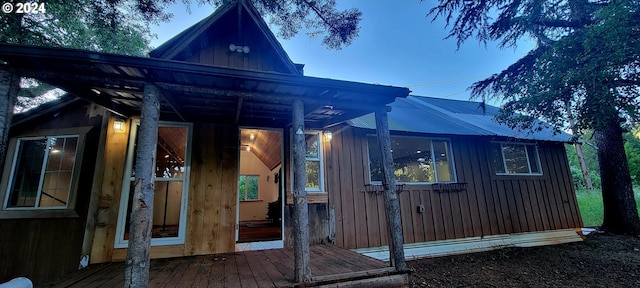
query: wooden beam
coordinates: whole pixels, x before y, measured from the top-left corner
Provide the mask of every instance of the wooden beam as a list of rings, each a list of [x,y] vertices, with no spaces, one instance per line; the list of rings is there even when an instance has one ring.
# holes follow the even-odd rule
[[[169,93],[164,93],[162,94],[164,98],[169,106],[178,116],[182,121],[187,121],[184,115],[186,115],[183,110],[180,104],[176,100],[174,96]]]
[[[391,151],[391,144],[388,123],[387,107],[383,106],[376,110],[375,115],[376,122],[378,143],[381,150],[382,160],[382,168],[383,175],[382,184],[384,188],[384,202],[388,231],[390,237],[389,241],[390,261],[393,267],[394,265],[397,271],[406,271],[408,268],[404,258],[403,235],[398,197],[396,181],[394,174],[394,168],[393,159]]]
[[[294,229],[294,249],[295,271],[295,283],[311,282],[309,242],[308,199],[307,193],[305,189],[306,179],[306,144],[304,130],[304,108],[302,100],[297,99],[293,101],[292,109],[293,129],[293,182]]]
[[[128,247],[125,265],[125,280],[124,287],[147,287],[149,278],[151,232],[152,228],[155,186],[155,169],[156,147],[158,135],[158,126],[160,111],[160,90],[154,85],[145,85],[142,105],[140,125],[138,132],[135,172],[135,187],[131,205],[132,209],[130,219]]]

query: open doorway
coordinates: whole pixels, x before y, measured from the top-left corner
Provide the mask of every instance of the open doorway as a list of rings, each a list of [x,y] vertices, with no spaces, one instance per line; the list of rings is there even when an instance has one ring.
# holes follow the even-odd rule
[[[283,161],[282,131],[278,130],[257,129],[243,128],[240,132],[240,158],[238,188],[238,203],[236,239],[237,243],[248,243],[265,242],[282,243],[283,219],[282,213],[283,205],[282,165]]]

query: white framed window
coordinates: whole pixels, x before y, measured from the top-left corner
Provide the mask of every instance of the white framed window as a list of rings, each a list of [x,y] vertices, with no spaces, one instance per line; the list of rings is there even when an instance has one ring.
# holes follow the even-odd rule
[[[401,136],[391,135],[391,146],[394,165],[394,174],[398,183],[411,184],[443,183],[456,182],[455,168],[453,158],[450,140],[446,139],[440,139],[411,136]],[[378,183],[382,181],[382,157],[378,142],[377,136],[373,135],[367,137],[368,143],[368,147],[370,170],[370,181],[373,183]]]
[[[491,163],[493,170],[496,175],[542,175],[542,173],[537,146],[535,144],[527,143],[499,142],[490,142],[490,151]]]
[[[186,228],[187,207],[190,166],[191,143],[192,125],[187,123],[159,122],[158,137],[156,148],[156,160],[155,167],[156,172],[151,246],[183,244],[185,240]],[[131,130],[121,197],[118,223],[116,230],[115,248],[126,248],[128,244],[129,232],[129,222],[135,179],[135,169],[137,134],[140,122],[136,119]]]
[[[238,195],[240,201],[252,201],[259,200],[259,175],[240,175],[238,185]]]
[[[305,157],[306,180],[305,189],[307,192],[318,193],[324,192],[324,165],[323,157],[322,132],[318,131],[305,131],[306,154]]]
[[[10,139],[7,152],[7,160],[5,164],[0,193],[0,198],[3,202],[0,208],[0,218],[29,218],[52,217],[76,217],[75,207],[85,136],[91,127],[67,128],[66,129],[39,131],[33,135],[25,135]]]

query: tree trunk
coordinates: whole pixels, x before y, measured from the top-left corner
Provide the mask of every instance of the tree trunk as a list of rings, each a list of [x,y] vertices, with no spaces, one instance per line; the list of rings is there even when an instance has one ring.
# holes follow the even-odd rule
[[[294,242],[295,282],[299,283],[311,281],[310,257],[309,248],[308,199],[305,188],[306,180],[306,149],[304,129],[304,109],[302,100],[295,99],[293,103],[292,111],[294,139],[293,144],[293,193],[294,219]]]
[[[9,132],[11,125],[14,107],[20,87],[20,75],[11,70],[5,69],[0,69],[0,163],[4,163],[7,149]],[[0,167],[4,167],[4,165],[0,166]]]
[[[576,152],[577,157],[579,161],[580,166],[584,182],[585,182],[586,189],[590,191],[593,190],[593,187],[591,179],[589,173],[588,167],[584,158],[584,156],[582,150],[582,144],[578,143],[575,143],[574,145]]]
[[[132,202],[132,209],[130,219],[129,237],[125,271],[125,287],[147,287],[149,279],[150,248],[155,186],[155,164],[160,102],[158,88],[152,85],[145,85],[142,104],[140,127],[138,131],[137,154],[135,168],[135,189]]]
[[[376,126],[378,141],[381,150],[382,160],[382,169],[383,175],[382,184],[384,188],[384,202],[388,231],[390,235],[389,252],[390,250],[390,262],[395,266],[397,271],[404,271],[408,269],[404,258],[403,238],[403,234],[400,213],[399,203],[393,166],[393,159],[391,151],[391,147],[390,134],[388,126],[388,122],[387,107],[383,107],[375,112]]]
[[[616,116],[614,119],[607,122],[606,126],[595,130],[594,135],[598,149],[597,151],[600,168],[604,209],[604,219],[601,230],[617,234],[640,235],[640,221],[633,193],[632,184],[622,136],[622,130]]]

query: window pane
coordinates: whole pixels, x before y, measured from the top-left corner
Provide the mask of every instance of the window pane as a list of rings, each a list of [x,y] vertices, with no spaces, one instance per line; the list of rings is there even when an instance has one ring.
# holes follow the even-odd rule
[[[183,181],[156,181],[155,184],[153,217],[152,222],[152,238],[178,237],[179,226],[180,222],[180,212],[182,196],[182,191]],[[129,240],[129,233],[131,206],[135,189],[135,182],[132,181],[130,186],[129,203],[127,211],[127,219],[125,225],[125,230],[124,239]]]
[[[258,200],[258,186],[259,176],[247,176],[247,200]]]
[[[238,183],[239,191],[239,197],[240,201],[242,201],[246,200],[246,176],[244,175],[240,175],[239,178],[239,185]]]
[[[451,163],[451,157],[449,149],[448,141],[440,140],[433,140],[434,156],[436,160],[436,166],[437,178],[439,182],[448,182],[453,181],[453,171]]]
[[[182,178],[184,174],[187,142],[187,127],[159,127],[158,132],[157,152],[156,163],[156,177],[163,178]]]
[[[527,153],[528,153],[529,161],[531,169],[531,173],[541,173],[541,171],[539,165],[539,159],[537,151],[536,146],[532,145],[526,145]]]
[[[507,173],[522,173],[524,174],[529,173],[527,158],[525,149],[525,145],[519,144],[502,144],[502,149],[505,160],[506,167]]]
[[[377,138],[373,136],[367,137],[368,141],[369,163],[370,169],[370,173],[371,181],[383,181],[382,170],[382,157]]]
[[[434,182],[439,181],[446,182],[455,181],[454,176],[449,140],[433,140],[433,147],[434,151],[431,151],[432,140],[427,138],[392,136],[391,141],[392,155],[394,163],[394,171],[397,181],[406,183],[419,182]],[[382,158],[378,143],[377,138],[373,136],[368,136],[368,147],[371,181],[382,181]],[[437,172],[438,180],[435,176]]]
[[[305,134],[306,150],[306,158],[315,158],[315,159],[319,158],[319,138],[317,133],[313,133],[315,134]]]
[[[320,162],[318,161],[313,161],[309,160],[307,161],[306,162],[306,183],[305,188],[309,188],[320,189]]]
[[[394,166],[394,174],[399,182],[435,182],[434,164],[430,147],[430,142],[428,139],[401,137],[391,137],[391,143]]]
[[[37,194],[40,181],[43,163],[47,146],[47,139],[39,139],[37,140],[20,140],[18,150],[17,156],[15,160],[16,164],[10,189],[9,202],[6,207],[34,207],[36,203]]]
[[[178,237],[180,217],[180,211],[182,196],[182,181],[156,181],[155,184],[154,207],[153,215],[152,238]]]

